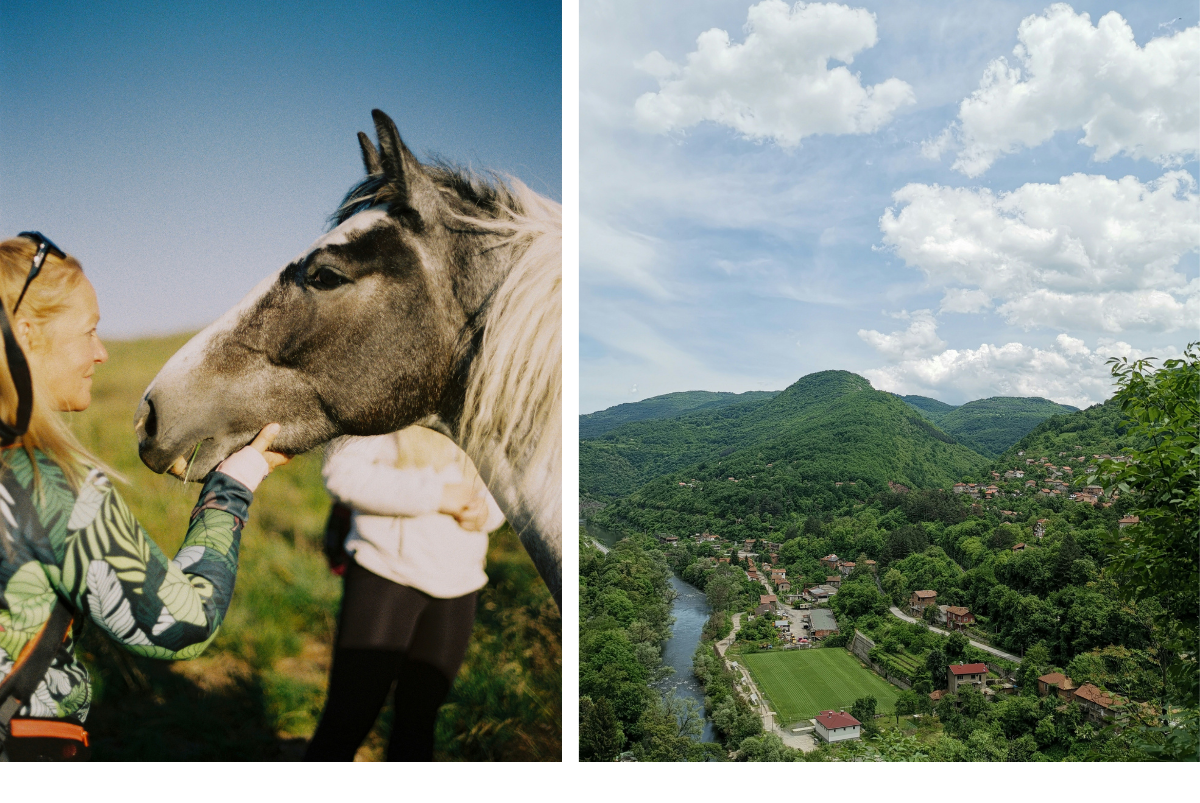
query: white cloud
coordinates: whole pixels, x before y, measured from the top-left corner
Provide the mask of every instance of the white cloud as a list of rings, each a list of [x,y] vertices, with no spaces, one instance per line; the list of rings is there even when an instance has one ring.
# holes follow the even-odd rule
[[[980,290],[971,290],[959,288],[947,288],[938,311],[943,312],[968,313],[982,312],[991,307],[991,300],[987,292]]]
[[[1165,358],[1179,355],[1174,349],[1160,349],[1154,352],[1141,351],[1121,341],[1101,340],[1090,350],[1082,340],[1060,333],[1052,345],[1044,349],[1013,342],[1002,345],[981,344],[978,349],[950,350],[916,359],[906,359],[896,364],[862,372],[876,388],[897,393],[975,399],[996,396],[1044,397],[1060,403],[1083,407],[1100,402],[1113,394],[1112,380],[1106,361],[1111,356]]]
[[[581,273],[581,279],[591,285],[624,287],[637,289],[660,301],[672,296],[658,276],[662,266],[658,251],[659,243],[654,238],[616,227],[587,215],[580,215],[581,267],[586,268]]]
[[[874,330],[859,329],[858,336],[886,357],[893,360],[909,360],[933,354],[945,347],[946,343],[937,336],[936,329],[937,324],[930,310],[920,310],[911,314],[911,323],[907,329],[886,335]]]
[[[1084,130],[1080,143],[1095,149],[1094,158],[1103,162],[1120,153],[1176,166],[1198,150],[1196,121],[1200,115],[1200,26],[1153,39],[1140,48],[1128,23],[1115,11],[1105,14],[1094,27],[1087,14],[1076,14],[1069,5],[1059,3],[1021,21],[1012,65],[1003,57],[989,63],[978,89],[961,103],[957,122],[923,147],[926,156],[935,157],[957,145],[958,155],[953,167],[971,177],[983,174],[999,156],[1043,143],[1059,131]]]
[[[910,183],[892,196],[899,206],[887,209],[879,220],[884,242],[911,267],[921,269],[931,284],[947,288],[941,310],[959,312],[983,310],[988,299],[999,299],[998,311],[1009,323],[1029,328],[1045,327],[1117,333],[1136,329],[1164,332],[1196,327],[1200,305],[1200,283],[1178,271],[1180,260],[1200,242],[1200,208],[1194,179],[1185,171],[1174,171],[1144,185],[1131,175],[1118,180],[1080,174],[1063,177],[1057,184],[1026,184],[1008,193]]]
[[[731,44],[728,33],[715,27],[701,34],[685,65],[675,64],[655,50],[636,63],[639,68],[659,80],[659,91],[642,94],[635,103],[635,117],[644,128],[661,133],[680,131],[706,120],[732,127],[749,140],[773,140],[783,147],[795,147],[806,135],[869,133],[889,122],[897,108],[916,102],[911,86],[895,77],[866,88],[846,66],[828,67],[830,59],[851,64],[856,53],[876,45],[877,34],[874,14],[839,4],[798,3],[792,8],[781,0],[764,0],[748,10],[745,41]]]

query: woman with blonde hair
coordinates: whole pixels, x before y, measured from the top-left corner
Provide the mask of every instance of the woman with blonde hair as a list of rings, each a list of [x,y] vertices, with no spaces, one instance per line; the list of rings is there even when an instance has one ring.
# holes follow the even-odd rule
[[[334,440],[327,449],[323,473],[329,494],[352,509],[349,534],[344,543],[346,558],[343,595],[327,700],[322,719],[304,757],[311,761],[352,760],[376,719],[390,689],[394,688],[393,723],[387,751],[388,760],[431,761],[437,713],[465,656],[475,614],[476,592],[486,584],[485,565],[489,534],[505,521],[466,454],[446,436],[416,425],[389,435]],[[339,559],[330,557],[336,571]]]
[[[75,760],[88,756],[87,734],[82,727],[92,699],[87,668],[75,656],[76,631],[87,617],[109,637],[136,654],[163,660],[197,657],[214,638],[231,600],[237,568],[239,541],[255,488],[271,470],[289,458],[267,450],[279,429],[276,423],[263,428],[253,443],[226,459],[205,479],[180,551],[170,561],[141,527],[108,478],[109,471],[75,439],[58,413],[84,410],[90,405],[93,372],[109,357],[96,332],[100,318],[96,294],[79,263],[38,232],[26,232],[0,243],[0,324],[5,344],[0,366],[0,760]]]

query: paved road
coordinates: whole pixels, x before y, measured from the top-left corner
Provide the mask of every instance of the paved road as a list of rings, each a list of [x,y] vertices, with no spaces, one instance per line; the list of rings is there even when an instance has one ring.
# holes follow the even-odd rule
[[[1019,656],[1013,655],[990,646],[986,645],[974,640],[969,640],[970,644],[984,651],[1002,658],[1018,663],[1022,660]],[[893,615],[909,623],[916,623],[919,621],[904,613],[897,606],[891,606],[890,611]],[[944,630],[922,623],[932,632],[948,637],[950,633]]]

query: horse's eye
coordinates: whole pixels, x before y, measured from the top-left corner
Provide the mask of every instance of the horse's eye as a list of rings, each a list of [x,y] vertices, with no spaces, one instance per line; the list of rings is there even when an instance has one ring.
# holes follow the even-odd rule
[[[318,289],[332,289],[349,282],[347,278],[331,268],[322,266],[318,268],[309,275],[308,285]]]

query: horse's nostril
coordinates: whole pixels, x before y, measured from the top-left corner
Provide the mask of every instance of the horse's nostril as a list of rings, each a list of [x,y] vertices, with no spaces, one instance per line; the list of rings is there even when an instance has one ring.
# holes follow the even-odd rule
[[[157,433],[157,421],[156,410],[153,401],[147,397],[146,402],[148,410],[143,422],[143,431],[147,437],[152,439],[156,437]]]

